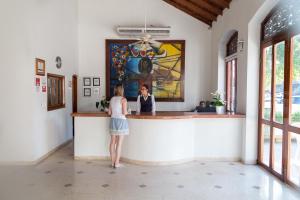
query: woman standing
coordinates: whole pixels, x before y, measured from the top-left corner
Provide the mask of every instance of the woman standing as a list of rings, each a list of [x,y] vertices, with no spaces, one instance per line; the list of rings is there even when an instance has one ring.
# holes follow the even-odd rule
[[[155,113],[156,108],[155,104],[155,100],[154,96],[149,93],[149,89],[148,85],[144,84],[143,84],[140,91],[141,93],[142,94],[137,97],[137,113],[144,112],[150,112]]]
[[[126,117],[125,117],[127,113],[127,101],[125,97],[124,96],[124,90],[123,85],[119,84],[115,86],[114,93],[114,97],[111,98],[110,102],[109,111],[109,115],[111,115],[110,128],[111,140],[109,150],[110,150],[111,162],[111,166],[115,168],[120,167],[120,160],[122,144],[124,137],[124,135],[128,135],[129,133],[128,123]]]

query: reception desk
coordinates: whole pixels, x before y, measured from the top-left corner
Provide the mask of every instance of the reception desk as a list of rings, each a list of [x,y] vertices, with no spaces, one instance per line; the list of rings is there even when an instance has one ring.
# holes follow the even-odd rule
[[[172,112],[158,112],[155,114],[141,114],[137,115],[133,114],[127,116],[129,125],[130,133],[125,139],[123,144],[122,157],[123,161],[137,164],[156,165],[161,165],[174,164],[198,160],[238,161],[241,157],[242,139],[242,131],[245,116],[237,114],[233,115],[228,114],[220,115],[213,113]],[[74,155],[75,159],[109,159],[109,153],[108,148],[110,139],[109,130],[109,116],[103,112],[96,113],[72,113],[75,120],[75,128]]]

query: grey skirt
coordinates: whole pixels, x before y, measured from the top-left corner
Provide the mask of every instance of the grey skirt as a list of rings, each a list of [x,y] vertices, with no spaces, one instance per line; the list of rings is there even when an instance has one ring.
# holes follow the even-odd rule
[[[127,119],[115,118],[111,118],[110,123],[110,134],[113,135],[128,135],[129,133],[129,131]]]

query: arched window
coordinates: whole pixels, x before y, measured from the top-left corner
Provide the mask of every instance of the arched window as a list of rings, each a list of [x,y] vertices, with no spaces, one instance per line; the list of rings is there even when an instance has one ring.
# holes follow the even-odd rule
[[[297,23],[299,26],[300,20],[300,4],[299,0],[283,0],[278,7],[271,12],[268,16],[263,23],[262,30],[263,28],[262,34],[263,34],[262,38],[264,42],[271,39],[275,37],[280,34],[284,34],[297,26]]]
[[[233,55],[237,53],[238,37],[238,32],[235,32],[231,37],[228,42],[226,46],[227,47],[226,54],[227,57]]]
[[[229,112],[236,112],[236,108],[237,84],[237,56],[238,36],[238,32],[235,32],[231,37],[228,42],[226,46],[226,56],[225,60],[226,64],[226,100],[227,104],[226,104],[228,113]]]
[[[261,50],[260,92],[259,133],[259,150],[258,163],[266,168],[281,179],[296,187],[300,187],[300,0],[282,0],[270,13],[262,23]]]

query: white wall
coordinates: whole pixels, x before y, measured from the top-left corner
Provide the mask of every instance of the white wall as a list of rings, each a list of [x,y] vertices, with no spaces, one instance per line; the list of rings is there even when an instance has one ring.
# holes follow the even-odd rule
[[[208,26],[175,8],[166,3],[161,0],[121,0],[104,0],[100,1],[96,0],[78,0],[79,4],[79,13],[78,18],[79,22],[78,31],[79,63],[79,74],[81,78],[85,76],[101,76],[101,86],[100,95],[91,98],[83,97],[81,85],[82,80],[79,80],[79,111],[88,111],[95,110],[95,102],[105,95],[105,39],[114,39],[119,38],[115,31],[117,25],[127,26],[144,25],[145,7],[147,7],[147,24],[170,26],[172,27],[172,33],[171,37],[166,39],[182,39],[186,40],[185,84],[185,102],[181,103],[158,103],[157,110],[189,110],[193,108],[198,104],[200,100],[207,100],[211,98],[210,94],[211,54],[211,31]],[[134,102],[131,106],[135,110]]]
[[[105,94],[105,39],[113,39],[118,38],[114,30],[117,25],[129,26],[134,25],[143,25],[144,21],[145,1],[137,0],[43,0],[2,0],[0,10],[0,21],[1,25],[0,38],[0,89],[2,93],[0,100],[0,162],[27,161],[32,161],[37,159],[65,141],[71,138],[71,89],[66,87],[66,108],[50,112],[46,111],[46,96],[36,92],[34,85],[34,59],[38,57],[46,60],[46,72],[61,74],[66,76],[66,85],[74,73],[78,72],[80,76],[101,76],[101,90],[99,96],[90,98],[82,98],[81,79],[79,81],[79,110],[85,111],[94,110],[96,101]],[[257,156],[257,123],[259,51],[259,43],[260,23],[278,0],[233,0],[230,6],[230,10],[225,10],[211,30],[204,24],[160,0],[147,1],[147,8],[148,24],[157,25],[170,25],[173,33],[169,39],[186,39],[185,103],[158,103],[158,110],[188,110],[194,107],[201,99],[210,99],[210,92],[224,87],[224,78],[219,51],[220,44],[224,41],[224,37],[231,31],[236,29],[239,33],[239,39],[245,40],[244,52],[238,54],[238,111],[246,114],[246,121],[243,134],[243,161],[253,163]],[[63,66],[61,70],[56,69],[54,59],[59,55],[63,60]]]
[[[34,63],[36,57],[46,60],[46,72],[65,75],[66,83],[71,80],[72,74],[76,73],[77,63],[77,2],[74,0],[42,0],[44,1],[30,0],[25,1],[17,0],[1,1],[0,14],[0,22],[1,26],[0,37],[0,53],[1,57],[0,62],[0,90],[2,91],[0,107],[1,112],[0,119],[0,162],[34,161],[41,157],[62,143],[72,138],[71,109],[71,89],[66,88],[66,108],[54,111],[47,112],[47,99],[45,93],[37,92],[34,86]],[[63,67],[59,71],[55,66],[55,56],[61,56],[63,61]],[[42,79],[46,80],[46,76]]]
[[[217,22],[213,23],[212,36],[212,80],[211,85],[216,89],[223,88],[225,84],[223,78],[224,76],[222,68],[224,60],[220,59],[219,51],[220,45],[229,32],[233,30],[237,30],[239,35],[239,39],[245,41],[244,47],[244,51],[238,53],[237,84],[237,111],[246,114],[246,122],[243,132],[243,154],[242,158],[245,163],[256,163],[257,155],[257,140],[258,104],[259,82],[259,65],[260,29],[260,25],[262,21],[276,3],[279,0],[233,0],[229,10],[225,10],[223,16],[219,17]]]

